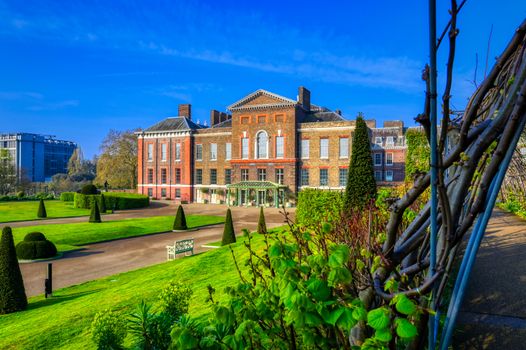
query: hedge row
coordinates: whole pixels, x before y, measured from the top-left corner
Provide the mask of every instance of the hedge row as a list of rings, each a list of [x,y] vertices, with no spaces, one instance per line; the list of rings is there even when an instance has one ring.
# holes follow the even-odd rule
[[[74,197],[76,193],[77,192],[62,192],[60,196],[60,199],[61,201],[70,202],[74,201]]]
[[[132,193],[114,192],[104,192],[105,207],[109,210],[121,210],[141,208],[149,206],[149,196]],[[101,206],[101,195],[85,195],[78,193],[74,193],[74,207],[81,208],[90,209],[94,200],[96,200],[100,208]]]
[[[41,193],[37,193],[37,194],[29,196],[9,195],[0,196],[0,201],[36,201],[42,199],[47,200],[51,200],[56,198],[51,194]]]
[[[310,227],[316,227],[325,222],[331,223],[338,220],[343,209],[344,197],[342,192],[316,189],[304,189],[299,192],[298,197],[296,213],[296,219],[298,223]]]

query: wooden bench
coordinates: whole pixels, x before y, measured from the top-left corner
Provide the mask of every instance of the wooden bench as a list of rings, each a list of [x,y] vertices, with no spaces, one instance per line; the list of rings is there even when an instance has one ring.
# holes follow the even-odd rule
[[[170,245],[166,246],[167,250],[167,260],[173,260],[175,259],[177,254],[185,253],[185,256],[189,251],[193,256],[194,244],[194,239],[187,239],[185,240],[176,241],[175,240],[174,245]]]

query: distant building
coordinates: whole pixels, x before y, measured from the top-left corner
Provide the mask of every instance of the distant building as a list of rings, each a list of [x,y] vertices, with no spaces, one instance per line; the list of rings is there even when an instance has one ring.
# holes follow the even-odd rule
[[[51,136],[27,133],[5,133],[0,135],[0,149],[6,149],[10,152],[11,158],[14,161],[18,179],[24,177],[33,182],[40,182],[49,181],[54,174],[61,173],[67,173],[68,162],[74,151],[77,147],[76,143],[69,141],[58,140]]]
[[[209,127],[192,121],[191,105],[180,105],[178,116],[166,119],[138,133],[138,192],[157,198],[167,198],[193,202],[226,203],[233,205],[278,205],[288,197],[304,188],[343,190],[346,185],[355,121],[343,119],[340,111],[333,111],[311,104],[309,90],[300,86],[297,101],[263,90],[258,90],[229,106],[228,109],[232,114],[211,110]],[[375,120],[368,120],[367,124],[371,130],[372,153],[376,180],[383,185],[399,183],[405,179],[405,150],[404,127],[401,121],[385,122],[383,128],[377,128]]]

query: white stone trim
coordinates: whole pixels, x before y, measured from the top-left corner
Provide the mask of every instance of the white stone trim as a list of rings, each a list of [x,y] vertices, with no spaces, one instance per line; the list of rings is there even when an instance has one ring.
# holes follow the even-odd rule
[[[300,128],[299,127],[298,132],[319,131],[329,131],[348,130],[353,131],[355,128],[355,126],[339,126],[337,127],[306,127]]]
[[[197,138],[200,137],[218,136],[230,136],[233,134],[230,132],[221,132],[217,133],[205,133],[201,134],[199,133],[195,133],[193,136]]]
[[[192,185],[182,184],[139,184],[136,186],[141,187],[171,187],[173,188],[178,187],[185,188],[196,187]]]
[[[192,132],[186,131],[182,132],[146,132],[136,133],[140,139],[151,139],[167,137],[177,137],[190,136]]]

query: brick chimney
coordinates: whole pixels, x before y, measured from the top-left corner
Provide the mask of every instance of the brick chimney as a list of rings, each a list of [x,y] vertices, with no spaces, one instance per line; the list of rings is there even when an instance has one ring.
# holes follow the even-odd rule
[[[180,104],[178,108],[178,116],[183,116],[188,118],[191,119],[191,104]]]
[[[342,115],[342,111],[340,109],[336,109],[335,112],[337,114],[341,116]]]
[[[310,91],[304,87],[302,86],[300,86],[298,90],[298,101],[302,106],[305,110],[310,111],[311,104],[310,103]]]
[[[210,126],[213,126],[219,123],[220,123],[221,119],[220,118],[221,113],[219,111],[215,110],[211,110],[210,113]]]

